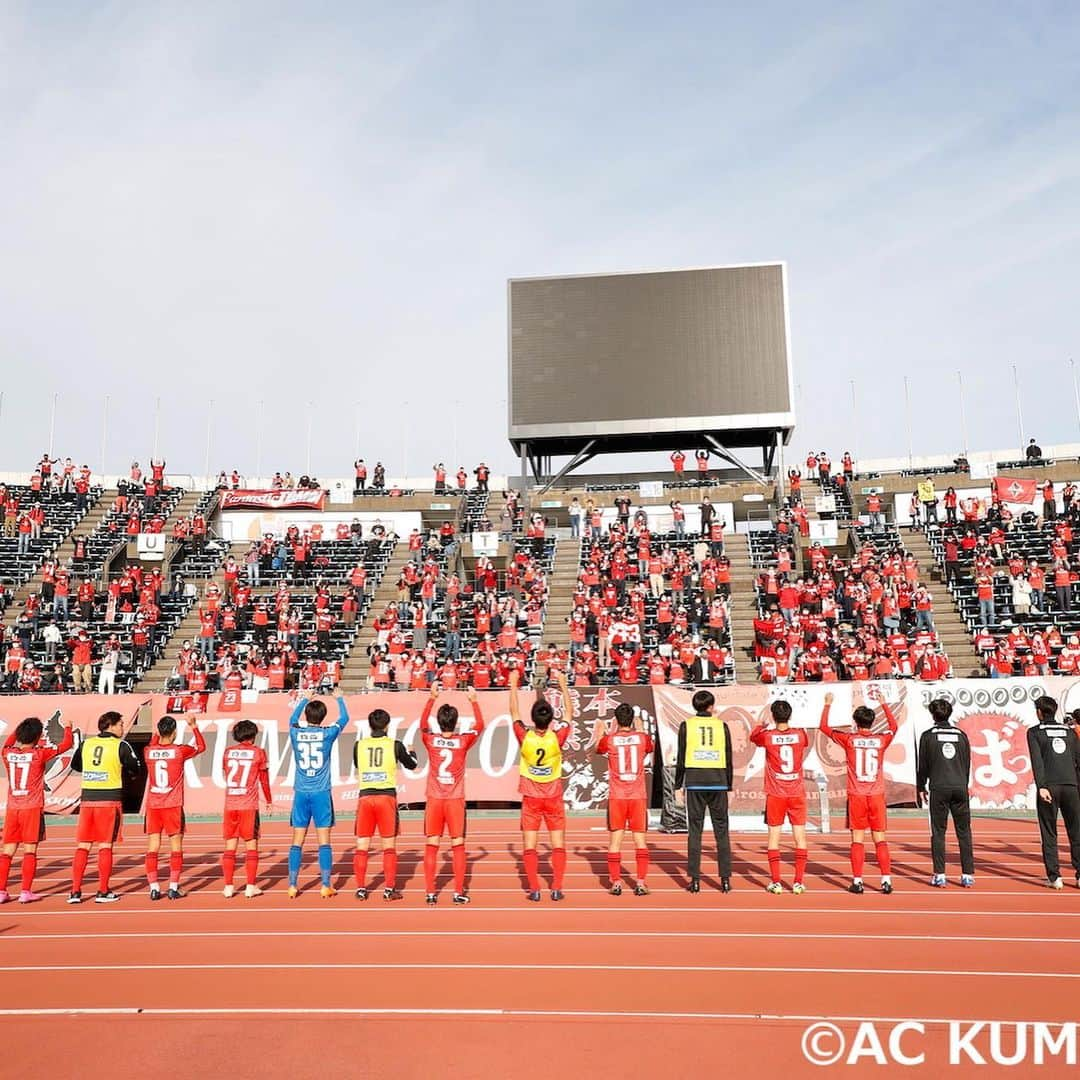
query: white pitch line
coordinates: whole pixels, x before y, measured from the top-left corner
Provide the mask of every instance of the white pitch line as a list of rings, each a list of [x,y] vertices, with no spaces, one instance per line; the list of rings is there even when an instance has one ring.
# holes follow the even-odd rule
[[[0,972],[21,973],[69,973],[84,972],[103,973],[189,971],[445,971],[635,972],[693,974],[748,973],[805,975],[837,974],[842,975],[1021,978],[1048,980],[1080,980],[1080,972],[1046,972],[955,970],[949,969],[903,969],[827,967],[651,965],[583,964],[555,964],[379,963],[343,963],[180,964],[94,965],[0,965]]]
[[[150,939],[171,942],[178,939],[300,938],[516,938],[529,936],[527,931],[495,930],[386,930],[342,930],[320,931],[295,930],[239,931],[170,931],[163,933],[145,931],[106,933],[73,933],[0,935],[0,947],[21,942],[72,940],[80,941]],[[868,941],[904,942],[953,942],[1068,945],[1080,945],[1080,939],[1068,938],[878,934],[859,934],[857,938],[845,933],[784,933],[784,940],[810,940],[844,941],[856,944]],[[552,938],[586,938],[590,939],[640,937],[667,939],[729,939],[776,940],[776,932],[704,931],[565,931],[544,929],[545,936]]]
[[[889,906],[879,907],[817,908],[805,906],[791,897],[791,906],[783,908],[777,906],[731,907],[724,905],[695,904],[682,907],[659,907],[621,904],[612,898],[612,904],[603,906],[525,905],[488,907],[476,902],[468,906],[453,909],[463,917],[478,917],[486,913],[526,913],[529,920],[544,912],[559,914],[599,913],[631,916],[642,914],[698,914],[714,916],[721,914],[767,914],[770,919],[786,914],[863,915],[914,915],[964,917],[1065,917],[1080,918],[1080,911],[1024,910],[914,909]],[[296,902],[279,906],[247,901],[229,906],[205,907],[191,906],[178,910],[175,905],[136,907],[110,906],[99,908],[89,899],[81,906],[95,908],[93,918],[101,916],[141,916],[151,914],[164,917],[238,912],[271,914],[287,912],[311,916],[314,909],[327,914],[366,910],[343,893],[344,905],[328,905],[316,896],[319,903],[315,908]],[[7,914],[16,919],[43,918],[78,918],[80,913],[65,905],[61,910],[32,910],[20,904],[0,909],[0,923]],[[396,917],[403,914],[415,914],[425,918],[437,917],[432,909],[422,906],[385,908],[376,903],[375,910],[393,910]],[[532,931],[527,927],[520,932],[526,934]],[[1023,894],[1009,893],[1000,895],[1018,896]]]
[[[2,1017],[72,1016],[329,1016],[497,1018],[548,1018],[633,1020],[752,1021],[770,1023],[830,1021],[838,1023],[918,1023],[928,1025],[943,1025],[977,1023],[1026,1025],[1043,1024],[1052,1028],[1069,1026],[1071,1021],[994,1020],[839,1015],[654,1011],[572,1010],[535,1010],[508,1008],[420,1008],[308,1007],[164,1008],[122,1007],[88,1007],[0,1009]]]

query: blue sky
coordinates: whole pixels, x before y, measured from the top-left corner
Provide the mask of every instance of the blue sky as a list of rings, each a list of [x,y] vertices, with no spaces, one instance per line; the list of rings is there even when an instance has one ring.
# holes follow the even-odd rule
[[[3,370],[0,469],[27,468],[45,446],[52,395],[59,393],[55,450],[100,465],[103,398],[110,397],[109,471],[151,452],[155,398],[162,397],[162,449],[176,471],[203,471],[208,399],[215,400],[211,468],[256,468],[258,400],[263,402],[262,468],[303,469],[312,417],[312,468],[322,476],[348,472],[360,412],[363,455],[423,473],[435,459],[511,466],[505,435],[505,282],[508,277],[787,259],[799,419],[793,450],[822,446],[872,456],[907,454],[901,379],[911,379],[915,453],[955,452],[960,444],[955,372],[964,372],[970,446],[1017,444],[1011,365],[1019,365],[1026,430],[1047,444],[1080,438],[1068,358],[1077,355],[1080,242],[1080,6],[1065,3],[937,4],[482,4],[8,4],[0,8],[0,236],[0,364]],[[863,414],[853,422],[850,380]]]

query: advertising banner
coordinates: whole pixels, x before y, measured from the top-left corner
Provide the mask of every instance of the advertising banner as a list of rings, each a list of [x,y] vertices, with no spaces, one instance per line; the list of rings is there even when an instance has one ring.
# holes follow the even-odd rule
[[[321,489],[298,489],[288,490],[283,489],[266,491],[248,490],[224,491],[221,496],[221,510],[249,509],[276,510],[307,509],[322,510],[326,499],[326,492]]]
[[[880,702],[889,701],[900,727],[885,759],[886,799],[891,804],[913,803],[918,738],[931,722],[925,705],[939,695],[954,703],[953,721],[968,734],[972,751],[972,806],[977,809],[1032,808],[1034,789],[1025,731],[1036,722],[1034,700],[1044,693],[1056,698],[1064,711],[1080,707],[1080,678],[1051,677],[992,680],[899,681],[711,687],[718,713],[731,727],[735,770],[732,811],[762,810],[764,753],[749,742],[749,732],[773,701],[781,697],[793,705],[795,726],[817,728],[826,691],[836,695],[830,718],[833,727],[850,726],[852,709],[864,704],[879,712],[877,731],[885,727]],[[176,715],[180,742],[191,743],[191,722],[201,727],[209,750],[187,766],[186,810],[193,814],[220,814],[223,803],[222,758],[237,720],[250,719],[260,727],[258,742],[267,752],[275,801],[286,811],[292,800],[294,768],[287,723],[297,700],[296,695],[249,691],[190,695],[13,695],[0,697],[0,740],[6,741],[23,717],[40,716],[50,742],[59,743],[64,723],[76,727],[76,744],[97,730],[97,718],[107,709],[121,712],[133,745],[146,744],[162,715]],[[570,688],[575,720],[562,761],[569,810],[602,811],[607,799],[606,761],[594,753],[601,735],[613,726],[615,707],[628,702],[659,737],[660,760],[674,764],[678,724],[692,714],[693,687],[640,685]],[[374,692],[346,697],[351,722],[335,746],[333,777],[336,802],[344,811],[356,800],[357,784],[351,755],[358,733],[365,733],[367,715],[377,707],[391,715],[391,734],[418,752],[418,770],[400,772],[399,801],[410,806],[424,803],[428,761],[419,737],[419,719],[428,695],[421,692]],[[508,691],[484,691],[478,696],[487,727],[468,760],[466,791],[470,801],[517,803],[518,747],[510,724]],[[805,767],[809,780],[823,773],[831,801],[843,804],[846,767],[841,749],[819,733],[814,733]],[[70,752],[52,763],[46,777],[46,811],[68,814],[79,805],[80,776],[70,770]],[[472,711],[464,692],[449,692],[438,698],[459,708],[463,728],[472,723]],[[558,720],[565,714],[560,693],[547,690]],[[536,694],[522,690],[521,711],[526,718]],[[337,705],[326,697],[329,724],[337,718]],[[8,777],[0,779],[0,800],[6,798]]]

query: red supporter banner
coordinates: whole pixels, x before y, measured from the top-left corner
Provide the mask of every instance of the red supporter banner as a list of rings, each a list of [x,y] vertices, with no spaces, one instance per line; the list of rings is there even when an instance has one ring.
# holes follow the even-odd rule
[[[764,753],[749,742],[749,731],[780,697],[792,705],[795,726],[817,727],[825,692],[836,695],[831,714],[833,727],[849,726],[853,708],[888,701],[899,722],[899,731],[884,760],[889,804],[914,801],[915,751],[919,736],[931,723],[925,706],[937,696],[953,702],[953,721],[968,734],[972,751],[972,807],[978,809],[1031,809],[1035,794],[1025,731],[1035,723],[1034,700],[1044,693],[1059,699],[1063,711],[1080,707],[1080,678],[1050,677],[989,680],[905,681],[712,687],[719,716],[731,726],[736,779],[730,805],[736,813],[762,810]],[[209,750],[186,766],[186,807],[189,813],[219,815],[223,808],[222,758],[238,719],[253,720],[261,730],[257,741],[267,752],[275,802],[286,812],[293,798],[294,765],[287,727],[297,698],[292,694],[242,691],[238,702],[231,695],[17,695],[0,697],[0,740],[5,740],[24,716],[41,716],[50,742],[59,743],[65,722],[76,727],[76,744],[96,730],[97,717],[106,710],[121,711],[133,745],[146,744],[161,716],[176,715],[180,742],[193,741],[185,714],[202,729]],[[693,712],[689,686],[571,687],[575,723],[563,755],[568,809],[593,812],[605,807],[607,794],[606,762],[593,751],[619,703],[632,704],[658,732],[663,763],[672,764],[678,723]],[[413,772],[399,770],[401,803],[418,806],[424,802],[428,762],[418,735],[420,714],[429,695],[421,692],[375,692],[346,697],[351,723],[336,743],[333,760],[333,782],[337,807],[347,812],[358,798],[352,749],[372,709],[385,708],[391,717],[391,734],[419,752],[419,768]],[[465,791],[472,802],[518,803],[518,747],[511,728],[508,691],[485,691],[478,694],[486,730],[469,757]],[[815,733],[806,764],[809,789],[818,773],[824,775],[829,796],[837,804],[844,800],[846,770],[842,752],[829,740]],[[66,754],[52,764],[46,776],[46,810],[51,813],[69,813],[78,807],[81,783]],[[459,708],[463,727],[471,723],[472,712],[465,692],[447,692],[438,698]],[[564,706],[557,690],[545,692],[561,720]],[[535,699],[533,691],[520,693],[523,715]],[[329,724],[337,717],[337,704],[326,698]],[[0,797],[6,798],[7,776],[0,783]]]
[[[308,509],[323,510],[327,493],[321,489],[301,489],[299,490],[239,490],[222,492],[221,509],[226,510],[246,509],[273,510]]]
[[[994,479],[993,484],[994,496],[1004,502],[1022,504],[1031,504],[1035,502],[1037,487],[1036,481],[1004,477],[999,476]]]

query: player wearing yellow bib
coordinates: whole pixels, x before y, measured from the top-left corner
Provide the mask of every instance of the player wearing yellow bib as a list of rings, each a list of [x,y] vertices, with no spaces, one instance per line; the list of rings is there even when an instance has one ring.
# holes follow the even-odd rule
[[[518,695],[519,672],[513,671],[510,677],[510,712],[514,732],[520,744],[519,775],[519,791],[522,796],[523,863],[529,887],[528,900],[538,902],[541,898],[536,846],[541,825],[546,823],[551,843],[552,901],[560,901],[565,897],[562,888],[566,864],[566,853],[564,845],[565,805],[563,800],[562,749],[572,729],[573,706],[565,673],[558,673],[558,683],[562,696],[565,721],[555,725],[553,708],[548,701],[538,698],[531,707],[531,727],[521,722]]]
[[[113,860],[113,844],[121,838],[123,778],[138,775],[138,762],[134,751],[123,739],[123,720],[120,712],[110,711],[101,715],[97,723],[98,735],[86,738],[76,750],[71,763],[72,770],[82,774],[81,802],[76,833],[77,848],[74,856],[71,891],[67,903],[76,904],[82,901],[82,883],[92,846],[98,845],[99,888],[95,899],[97,903],[114,903],[120,897],[109,888],[109,881]]]
[[[368,716],[369,735],[358,739],[353,750],[359,788],[359,796],[356,820],[356,849],[354,855],[354,869],[357,887],[356,896],[358,900],[367,900],[366,873],[371,841],[377,830],[382,841],[384,880],[383,898],[387,901],[402,900],[402,893],[396,889],[397,858],[396,839],[398,828],[397,769],[399,764],[410,771],[417,767],[417,758],[398,740],[391,739],[388,733],[390,717],[386,710],[376,708]]]
[[[722,892],[731,892],[731,858],[729,828],[728,793],[731,789],[733,776],[731,735],[726,723],[714,716],[715,699],[712,693],[702,690],[695,693],[691,701],[696,715],[681,722],[678,731],[675,785],[677,801],[684,786],[688,825],[688,871],[690,879],[687,889],[692,893],[700,892],[701,844],[705,813],[709,813],[717,846],[718,867]]]

